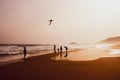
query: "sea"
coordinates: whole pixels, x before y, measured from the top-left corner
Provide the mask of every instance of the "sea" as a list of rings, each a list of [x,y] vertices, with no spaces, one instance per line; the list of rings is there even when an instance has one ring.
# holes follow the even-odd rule
[[[5,65],[11,63],[17,62],[18,60],[18,62],[22,60],[23,60],[23,55],[24,57],[23,52],[23,47],[26,46],[27,50],[27,54],[26,58],[31,57],[43,55],[47,54],[52,53],[54,52],[53,47],[54,49],[54,45],[46,44],[42,45],[44,44],[0,44],[0,65]],[[107,47],[105,46],[107,45],[95,44],[65,44],[63,45],[62,43],[63,49],[64,52],[64,49],[65,51],[64,46],[67,46],[69,50],[70,51],[77,50],[81,50],[93,48],[98,48],[102,50],[109,50],[109,53],[115,55],[113,54],[118,55],[120,54],[120,50],[118,49],[111,49]],[[56,49],[57,49],[62,45],[56,45]]]
[[[44,44],[0,44],[0,64],[3,63],[10,61],[14,61],[20,59],[24,58],[23,57],[23,47],[26,46],[27,50],[27,57],[31,57],[36,56],[43,55],[55,52],[53,50],[53,45],[46,44],[42,45]],[[88,46],[89,45],[79,44],[67,44],[63,45],[62,43],[63,49],[65,45],[66,46],[70,49],[69,50],[73,51],[71,50],[83,49],[89,47],[90,47],[90,45]],[[62,45],[56,45],[56,49],[60,47]],[[64,49],[63,50],[64,52]]]

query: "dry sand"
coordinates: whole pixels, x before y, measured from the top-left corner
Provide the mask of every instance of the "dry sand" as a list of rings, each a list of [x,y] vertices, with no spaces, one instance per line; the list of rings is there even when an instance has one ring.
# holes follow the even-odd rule
[[[0,80],[120,80],[120,58],[118,57],[101,58],[96,60],[90,61],[76,61],[60,60],[54,61],[56,60],[51,59],[54,55],[54,53],[50,53],[52,54],[48,54],[40,56],[29,58],[22,62],[15,63],[3,66],[0,66]]]

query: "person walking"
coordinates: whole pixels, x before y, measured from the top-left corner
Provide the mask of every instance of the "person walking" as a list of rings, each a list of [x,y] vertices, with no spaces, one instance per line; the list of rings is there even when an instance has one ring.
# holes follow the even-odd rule
[[[25,46],[24,47],[23,53],[24,55],[24,59],[25,59],[27,52],[27,50]]]

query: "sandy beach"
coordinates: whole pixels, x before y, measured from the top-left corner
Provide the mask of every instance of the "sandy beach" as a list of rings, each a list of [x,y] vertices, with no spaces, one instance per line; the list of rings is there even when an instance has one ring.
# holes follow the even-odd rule
[[[10,64],[2,66],[0,66],[0,80],[120,80],[120,75],[119,77],[120,71],[120,58],[118,57],[108,57],[100,58],[96,60],[86,61],[79,61],[61,60],[54,60],[50,58],[54,57],[54,53],[50,53],[52,54],[48,54],[40,56],[39,56],[28,58],[24,61]],[[76,51],[72,52],[69,53],[75,53]]]
[[[120,0],[0,0],[0,80],[120,80]]]

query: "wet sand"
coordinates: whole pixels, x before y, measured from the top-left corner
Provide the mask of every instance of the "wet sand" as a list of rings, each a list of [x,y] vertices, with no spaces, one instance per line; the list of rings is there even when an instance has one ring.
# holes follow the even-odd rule
[[[54,53],[50,53],[52,54],[48,54],[40,56],[33,57],[29,58],[22,62],[12,63],[14,64],[9,64],[4,66],[0,66],[0,80],[120,80],[120,57],[108,57],[100,58],[96,60],[86,61],[78,61],[60,60],[54,60],[50,58],[54,57]],[[71,53],[75,53],[76,51],[75,52],[71,52]]]

